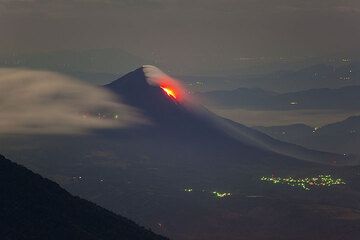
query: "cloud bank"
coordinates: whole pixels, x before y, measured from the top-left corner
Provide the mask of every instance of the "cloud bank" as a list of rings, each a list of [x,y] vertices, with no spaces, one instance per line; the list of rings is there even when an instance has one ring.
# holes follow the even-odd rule
[[[76,134],[87,133],[93,129],[125,127],[131,124],[144,123],[143,117],[134,109],[121,103],[116,97],[102,88],[89,85],[75,80],[67,76],[51,72],[43,71],[35,71],[23,69],[0,69],[0,134]]]

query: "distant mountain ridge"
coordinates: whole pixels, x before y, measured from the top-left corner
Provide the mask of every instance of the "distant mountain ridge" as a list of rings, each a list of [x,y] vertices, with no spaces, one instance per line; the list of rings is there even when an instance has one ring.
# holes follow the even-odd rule
[[[14,163],[0,155],[0,203],[1,207],[0,212],[0,224],[1,238],[7,240],[21,239],[54,240],[72,239],[91,240],[111,239],[138,240],[164,240],[168,238],[159,236],[127,219],[102,208],[90,202],[71,195],[55,183],[38,175],[23,167]]]
[[[297,144],[307,147],[318,149],[325,151],[333,151],[344,154],[348,154],[352,153],[360,155],[360,116],[351,116],[345,120],[325,125],[316,129],[312,127],[302,124],[289,125],[285,126],[257,127],[255,128],[275,138]]]
[[[300,91],[317,88],[339,88],[352,85],[360,85],[360,63],[355,61],[350,62],[335,65],[323,63],[317,64],[296,70],[284,71],[280,71],[260,76],[246,78],[241,80],[242,86],[248,86],[246,87],[260,86],[263,88],[281,92]]]
[[[285,93],[279,93],[267,91],[257,88],[240,88],[228,91],[214,91],[201,93],[197,93],[198,97],[208,104],[221,107],[250,109],[259,110],[292,110],[315,109],[335,109],[360,110],[360,86],[348,86],[335,89],[324,88]]]
[[[230,71],[222,74],[213,74],[208,73],[204,75],[187,75],[179,76],[180,79],[185,79],[194,91],[207,92],[213,90],[225,90],[235,89],[240,87],[245,88],[260,88],[276,92],[282,93],[299,91],[303,91],[311,89],[328,88],[332,89],[341,88],[347,86],[356,86],[360,85],[360,62],[356,60],[342,59],[336,58],[341,61],[330,62],[320,59],[310,64],[307,60],[305,64],[294,64],[278,66],[273,65],[265,66],[257,66],[244,71],[238,70],[234,72]]]

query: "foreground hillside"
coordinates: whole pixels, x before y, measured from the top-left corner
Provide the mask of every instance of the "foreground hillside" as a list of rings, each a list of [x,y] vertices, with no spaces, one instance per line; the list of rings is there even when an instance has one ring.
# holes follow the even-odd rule
[[[1,239],[35,239],[39,240],[44,239],[79,239],[83,240],[118,239],[130,240],[141,239],[155,240],[166,239],[139,226],[133,222],[125,218],[110,212],[90,202],[71,195],[60,187],[55,183],[40,176],[21,166],[11,162],[0,155],[0,219]]]

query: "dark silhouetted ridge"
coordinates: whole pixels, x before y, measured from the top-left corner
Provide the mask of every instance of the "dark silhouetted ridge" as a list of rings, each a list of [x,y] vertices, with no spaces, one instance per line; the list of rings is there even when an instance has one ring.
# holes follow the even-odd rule
[[[85,200],[73,196],[63,189],[57,184],[34,173],[27,169],[8,160],[0,154],[0,225],[1,239],[12,240],[18,239],[51,240],[55,239],[80,240],[120,240],[158,240],[167,238],[159,236],[127,219],[111,212]]]

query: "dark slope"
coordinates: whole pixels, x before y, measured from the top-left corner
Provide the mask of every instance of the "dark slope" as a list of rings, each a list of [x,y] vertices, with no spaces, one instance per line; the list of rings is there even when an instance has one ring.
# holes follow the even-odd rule
[[[55,183],[40,176],[21,166],[11,162],[0,155],[0,225],[1,239],[15,240],[16,239],[42,239],[47,240],[56,239],[97,240],[104,239],[145,240],[166,239],[151,232],[141,227],[129,220],[104,209],[90,202],[71,195]]]

